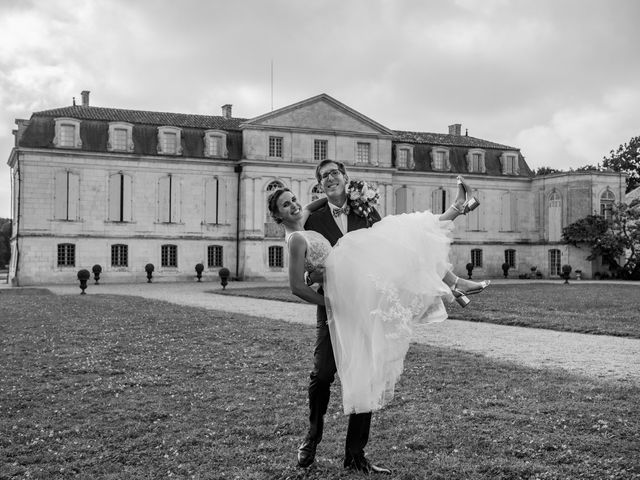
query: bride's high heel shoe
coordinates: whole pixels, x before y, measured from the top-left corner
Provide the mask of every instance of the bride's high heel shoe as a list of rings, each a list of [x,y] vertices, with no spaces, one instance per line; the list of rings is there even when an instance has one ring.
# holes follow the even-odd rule
[[[468,290],[462,290],[457,288],[459,278],[457,278],[454,284],[451,288],[453,294],[457,303],[462,307],[466,307],[470,302],[467,295],[477,294],[481,292],[489,286],[491,282],[488,280],[481,281],[477,287],[472,288]]]
[[[455,202],[452,206],[452,208],[462,215],[465,215],[470,212],[476,209],[480,204],[480,202],[476,196],[470,196],[471,192],[470,188],[463,180],[462,176],[457,176],[457,185],[463,189],[465,196],[465,200],[459,208]]]

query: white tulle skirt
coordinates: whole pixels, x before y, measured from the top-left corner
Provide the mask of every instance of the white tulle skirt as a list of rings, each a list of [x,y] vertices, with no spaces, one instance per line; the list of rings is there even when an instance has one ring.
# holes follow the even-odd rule
[[[395,385],[403,370],[404,359],[409,347],[415,326],[424,323],[442,321],[448,317],[442,300],[452,300],[450,288],[441,280],[451,266],[448,261],[451,240],[451,221],[441,222],[429,211],[416,213],[388,216],[368,229],[357,230],[342,237],[327,259],[324,286],[330,333],[339,377],[341,381],[345,414],[368,412],[380,409],[393,398]]]

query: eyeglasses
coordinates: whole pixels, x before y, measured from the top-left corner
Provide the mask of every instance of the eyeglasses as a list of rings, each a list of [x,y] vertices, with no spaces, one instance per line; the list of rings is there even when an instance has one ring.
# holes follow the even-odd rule
[[[325,180],[326,179],[330,176],[335,178],[339,176],[341,174],[340,170],[336,169],[332,169],[321,174],[321,180]]]

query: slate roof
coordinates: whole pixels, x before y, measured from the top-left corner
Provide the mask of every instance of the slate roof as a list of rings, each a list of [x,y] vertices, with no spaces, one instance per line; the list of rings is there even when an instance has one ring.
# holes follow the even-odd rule
[[[83,120],[90,120],[116,122],[126,122],[134,124],[140,124],[164,126],[172,126],[188,128],[211,129],[239,130],[238,126],[247,119],[241,118],[226,118],[222,116],[213,116],[175,113],[132,110],[77,105],[41,111],[33,113],[33,116],[60,117],[68,117]]]
[[[490,148],[495,149],[519,151],[518,148],[508,146],[473,137],[459,135],[443,134],[424,132],[400,131],[393,131],[394,134],[393,141],[405,143],[420,143],[444,146],[457,146],[469,148],[478,148],[485,149]]]

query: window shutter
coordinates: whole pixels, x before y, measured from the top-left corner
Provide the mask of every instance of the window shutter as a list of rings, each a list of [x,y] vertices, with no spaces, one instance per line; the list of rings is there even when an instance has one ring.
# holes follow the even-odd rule
[[[71,173],[69,173],[68,178],[68,203],[68,220],[77,220],[79,217],[79,175]]]
[[[170,176],[166,176],[159,179],[158,186],[158,222],[169,222],[169,208],[170,202],[169,193],[170,187],[169,189]]]
[[[181,183],[178,177],[172,177],[171,190],[171,222],[181,222]]]
[[[445,154],[445,170],[447,171],[451,171],[451,166],[449,152],[448,150]]]
[[[127,222],[132,220],[132,180],[131,176],[127,175],[123,175],[123,199],[122,197],[123,207],[122,209],[123,213],[123,221],[127,221]]]
[[[511,194],[508,192],[501,194],[501,220],[500,227],[502,231],[511,231]]]
[[[218,190],[219,180],[216,178],[212,179],[208,179],[205,184],[205,223],[218,223]]]
[[[61,172],[56,172],[54,179],[55,186],[54,187],[54,219],[67,220],[67,172]]]
[[[109,183],[109,220],[114,221],[120,221],[120,184],[121,174],[115,174],[110,176]]]
[[[398,214],[407,212],[407,187],[402,187],[397,190],[395,194],[396,198],[396,209],[395,213]]]

